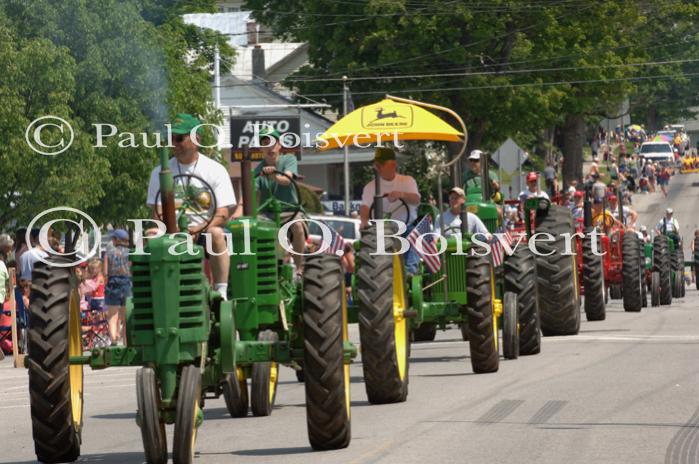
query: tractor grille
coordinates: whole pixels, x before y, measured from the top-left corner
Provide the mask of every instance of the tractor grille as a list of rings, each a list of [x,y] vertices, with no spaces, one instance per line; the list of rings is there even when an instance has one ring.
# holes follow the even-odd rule
[[[257,293],[259,296],[276,294],[278,285],[277,276],[277,271],[276,254],[275,250],[276,244],[275,240],[270,238],[259,238],[257,241]]]
[[[443,259],[446,259],[447,280],[450,300],[454,300],[465,305],[466,286],[466,265],[465,260],[466,256],[454,255],[448,252],[443,255]],[[444,298],[443,283],[439,282],[431,288],[432,295],[436,298]],[[435,282],[443,276],[443,272],[440,270],[429,278],[429,283]]]
[[[482,221],[490,233],[494,233],[497,229],[497,224],[498,220],[496,219],[483,219]]]

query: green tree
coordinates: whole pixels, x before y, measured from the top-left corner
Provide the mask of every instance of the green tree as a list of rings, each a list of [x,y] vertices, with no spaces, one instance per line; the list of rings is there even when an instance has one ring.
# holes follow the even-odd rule
[[[0,227],[6,226],[11,218],[23,223],[43,209],[58,205],[69,205],[86,211],[100,223],[122,223],[125,219],[147,215],[145,198],[150,172],[157,162],[156,149],[146,147],[140,138],[133,141],[117,136],[106,138],[103,148],[95,148],[97,123],[112,124],[122,132],[153,134],[162,130],[164,124],[178,111],[200,115],[206,122],[219,123],[222,116],[213,108],[210,83],[214,49],[218,46],[224,58],[230,60],[234,53],[221,35],[184,24],[180,15],[184,13],[214,11],[214,0],[171,0],[86,2],[79,0],[38,0],[30,2],[9,0],[0,5],[0,14],[15,40],[3,41],[2,46],[13,45],[20,60],[26,62],[26,66],[12,69],[21,87],[7,85],[19,102],[6,120],[18,134],[37,116],[54,113],[68,119],[75,130],[77,142],[63,155],[39,161],[30,160],[28,147],[16,138],[11,149],[4,140],[0,141],[0,154],[13,149],[26,154],[23,158],[0,157],[0,167],[8,184],[28,185],[26,190],[14,189],[15,200],[0,206]],[[42,55],[18,47],[43,45]],[[34,100],[51,102],[51,105],[38,106]],[[45,170],[34,168],[32,163],[43,163]],[[57,58],[40,58],[53,53]],[[52,60],[59,60],[58,66],[52,66]]]

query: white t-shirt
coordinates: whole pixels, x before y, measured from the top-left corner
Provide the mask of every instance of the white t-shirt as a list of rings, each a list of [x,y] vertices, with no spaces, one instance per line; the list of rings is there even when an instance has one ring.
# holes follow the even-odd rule
[[[420,195],[415,179],[410,176],[396,174],[393,180],[389,181],[381,178],[380,187],[382,195],[395,191]],[[405,208],[400,200],[390,202],[388,198],[383,198],[383,214],[392,219],[406,223],[408,218],[407,217]],[[375,181],[371,180],[363,189],[362,198],[362,204],[371,208],[374,200],[375,190]],[[408,208],[410,212],[410,222],[414,221],[417,217],[417,205],[408,204]]]
[[[237,203],[231,180],[225,167],[219,163],[206,156],[199,153],[198,158],[193,164],[180,164],[174,156],[169,161],[169,165],[174,177],[183,174],[193,174],[204,180],[212,189],[216,199],[217,207],[232,207]],[[147,205],[153,207],[156,203],[156,197],[160,188],[159,178],[160,165],[152,170],[148,188]],[[200,182],[191,178],[175,179],[175,190],[176,204],[181,195],[179,191],[189,182],[189,187],[198,190],[209,190]],[[193,224],[204,223],[201,217],[188,211],[187,215]],[[161,205],[161,198],[157,198],[157,203]]]
[[[623,218],[625,223],[630,213],[630,209],[629,206],[622,206],[623,212]],[[615,219],[619,220],[618,207],[619,206],[612,208],[611,207],[612,214]]]
[[[549,195],[546,192],[542,191],[532,192],[528,189],[526,189],[521,192],[519,196],[519,201],[524,201],[530,198],[544,198],[549,199]]]
[[[446,233],[445,236],[456,235],[460,234],[461,219],[459,214],[453,214],[451,210],[447,210],[443,215],[444,219],[444,225]],[[478,233],[487,236],[489,233],[486,227],[479,217],[475,214],[467,212],[468,229],[467,232],[473,234]],[[435,232],[440,233],[440,224],[441,218],[438,216],[435,222]],[[452,229],[453,226],[457,229]]]
[[[32,273],[34,265],[41,259],[38,258],[47,258],[49,253],[37,247],[35,247],[30,250],[22,254],[20,261],[20,274],[19,278],[25,280],[32,281]]]

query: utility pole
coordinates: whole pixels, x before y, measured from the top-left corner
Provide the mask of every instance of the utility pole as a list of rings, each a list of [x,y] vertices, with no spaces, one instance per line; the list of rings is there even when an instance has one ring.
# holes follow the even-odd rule
[[[214,76],[215,98],[215,106],[217,109],[221,107],[221,99],[220,76],[220,52],[218,46],[215,47],[214,66]]]
[[[346,216],[350,216],[350,184],[349,161],[349,148],[345,142],[344,147],[344,193],[345,201],[344,207]],[[348,101],[349,97],[349,89],[347,83],[347,76],[343,76],[343,117],[347,116],[349,103]]]

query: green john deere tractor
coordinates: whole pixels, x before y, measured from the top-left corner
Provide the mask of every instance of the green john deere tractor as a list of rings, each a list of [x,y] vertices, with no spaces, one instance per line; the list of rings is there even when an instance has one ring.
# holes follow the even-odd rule
[[[648,243],[644,245],[645,263],[645,275],[646,285],[650,291],[651,301],[651,306],[670,305],[675,294],[680,295],[685,282],[677,282],[682,278],[681,271],[676,273],[678,254],[675,249],[675,240],[667,235],[661,234],[655,236],[652,243]],[[679,267],[682,271],[684,263]]]
[[[205,399],[224,396],[231,416],[247,416],[249,403],[255,415],[269,415],[277,391],[278,364],[304,365],[308,433],[312,447],[319,450],[345,448],[350,440],[349,364],[356,351],[347,338],[347,318],[341,266],[338,257],[326,255],[308,258],[302,283],[293,279],[293,271],[276,245],[281,224],[280,213],[283,206],[274,199],[256,209],[249,161],[243,161],[244,216],[227,224],[237,253],[231,257],[228,299],[211,289],[203,271],[205,255],[203,248],[195,245],[191,253],[181,236],[169,235],[149,239],[142,256],[132,254],[133,298],[127,302],[127,347],[96,348],[87,354],[82,352],[78,284],[74,270],[67,258],[52,258],[52,265],[38,264],[34,270],[30,314],[28,371],[33,438],[39,462],[71,462],[80,455],[83,408],[83,367],[87,365],[94,369],[122,366],[141,366],[136,375],[137,415],[147,463],[167,463],[166,424],[175,424],[172,451],[174,463],[191,463]],[[182,176],[181,196],[176,199],[173,177],[168,167],[167,152],[162,150],[160,179],[163,216],[169,234],[187,228],[190,212],[210,223],[216,208],[215,194],[209,185],[195,175]],[[271,214],[272,220],[258,218],[259,211]],[[251,393],[245,379],[251,379]]]

